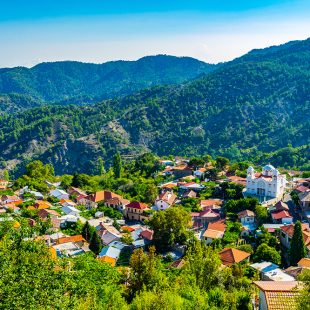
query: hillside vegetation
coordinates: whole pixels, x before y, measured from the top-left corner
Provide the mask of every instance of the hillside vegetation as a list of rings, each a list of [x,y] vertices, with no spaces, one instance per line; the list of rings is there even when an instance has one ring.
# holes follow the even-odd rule
[[[41,107],[12,116],[3,116],[0,121],[0,148],[2,160],[8,167],[22,166],[31,159],[38,158],[44,161],[53,163],[57,172],[83,171],[91,172],[99,157],[108,162],[117,149],[124,157],[132,156],[149,150],[159,155],[186,155],[190,156],[198,154],[225,155],[231,159],[239,160],[257,157],[266,158],[266,153],[273,153],[282,148],[292,147],[287,153],[293,152],[296,156],[290,162],[283,160],[283,165],[289,167],[309,165],[310,121],[310,95],[309,91],[310,79],[310,40],[291,42],[287,44],[262,50],[255,50],[244,56],[221,66],[208,74],[192,81],[180,85],[157,86],[122,98],[105,101],[99,104],[86,106]]]

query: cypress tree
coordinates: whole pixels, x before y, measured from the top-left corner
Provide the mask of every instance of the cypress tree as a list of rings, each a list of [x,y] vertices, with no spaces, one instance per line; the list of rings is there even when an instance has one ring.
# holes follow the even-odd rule
[[[95,230],[92,234],[92,236],[90,242],[89,249],[94,253],[97,255],[100,253],[101,247],[101,240],[97,233],[96,232]]]
[[[86,222],[83,226],[82,230],[82,234],[83,238],[89,242],[92,236],[92,231],[91,227],[88,222],[87,220]]]
[[[293,236],[291,241],[290,250],[290,264],[293,265],[297,265],[300,259],[306,257],[306,249],[303,237],[302,228],[300,221],[298,221],[295,223]]]
[[[122,162],[121,157],[119,152],[117,152],[114,157],[113,160],[113,171],[116,178],[120,178],[121,177],[122,167]]]

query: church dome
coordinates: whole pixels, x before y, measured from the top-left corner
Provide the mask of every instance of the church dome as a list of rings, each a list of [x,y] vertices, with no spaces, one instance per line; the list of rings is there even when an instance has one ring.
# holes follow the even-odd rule
[[[274,168],[271,164],[267,164],[269,165],[264,166],[263,170],[266,171],[271,171],[275,170],[275,166]]]

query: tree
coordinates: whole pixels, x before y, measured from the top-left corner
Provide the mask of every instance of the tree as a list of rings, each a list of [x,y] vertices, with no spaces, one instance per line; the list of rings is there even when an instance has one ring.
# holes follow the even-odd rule
[[[281,262],[281,256],[277,250],[269,246],[265,243],[261,243],[257,248],[255,252],[254,259],[254,260],[258,262],[261,261],[269,261],[279,265]]]
[[[225,168],[229,163],[229,159],[228,159],[224,157],[218,156],[216,159],[216,168],[220,170],[221,171],[225,169]]]
[[[188,212],[181,207],[171,207],[166,210],[158,212],[153,216],[149,222],[150,227],[154,230],[154,239],[153,239],[157,249],[162,250],[166,250],[171,247],[176,243],[183,244],[185,243],[189,236],[188,228],[191,218]]]
[[[266,221],[268,218],[268,213],[267,208],[260,205],[256,205],[255,209],[254,213],[255,211],[257,221],[259,224],[260,225],[264,223],[266,223]]]
[[[101,240],[99,236],[96,231],[93,231],[89,246],[89,249],[94,253],[97,255],[99,254],[102,246],[101,245]]]
[[[300,221],[298,221],[295,223],[293,236],[291,241],[290,250],[290,261],[291,265],[297,265],[300,259],[306,257],[306,250],[305,243],[303,238],[302,227]]]
[[[121,239],[121,243],[122,242],[128,245],[132,245],[131,244],[134,240],[130,233],[127,233],[123,234],[123,235]]]
[[[121,157],[119,152],[117,152],[114,157],[113,160],[113,171],[116,178],[120,178],[121,177],[122,169],[122,162]]]
[[[10,179],[8,170],[6,170],[3,172],[3,176],[4,180],[9,181]]]
[[[82,230],[82,234],[83,238],[89,242],[90,242],[92,236],[94,231],[93,227],[90,226],[88,221],[87,220],[83,226]]]

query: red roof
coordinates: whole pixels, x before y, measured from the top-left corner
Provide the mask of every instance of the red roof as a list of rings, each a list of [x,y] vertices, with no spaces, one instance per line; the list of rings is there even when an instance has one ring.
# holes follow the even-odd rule
[[[144,204],[146,203],[138,202],[135,201],[130,203],[125,207],[129,208],[140,209],[145,210],[143,209],[148,209],[148,205]]]
[[[152,240],[153,238],[154,231],[152,230],[147,229],[143,231],[140,233],[141,238],[142,236],[143,238],[148,240]]]
[[[273,219],[276,220],[282,219],[285,218],[292,218],[288,212],[284,210],[282,210],[274,212],[271,214]]]
[[[294,189],[297,191],[302,192],[306,192],[310,190],[308,187],[301,185],[303,186],[299,186]]]
[[[96,193],[87,196],[86,198],[91,201],[96,202],[104,201],[108,200],[112,198],[118,197],[122,197],[121,196],[114,193],[110,191],[100,191],[98,192],[94,192]]]
[[[238,263],[246,259],[250,256],[250,253],[249,253],[239,250],[232,248],[225,248],[225,249],[220,252],[219,251],[220,258],[223,264],[229,266],[235,263]]]

